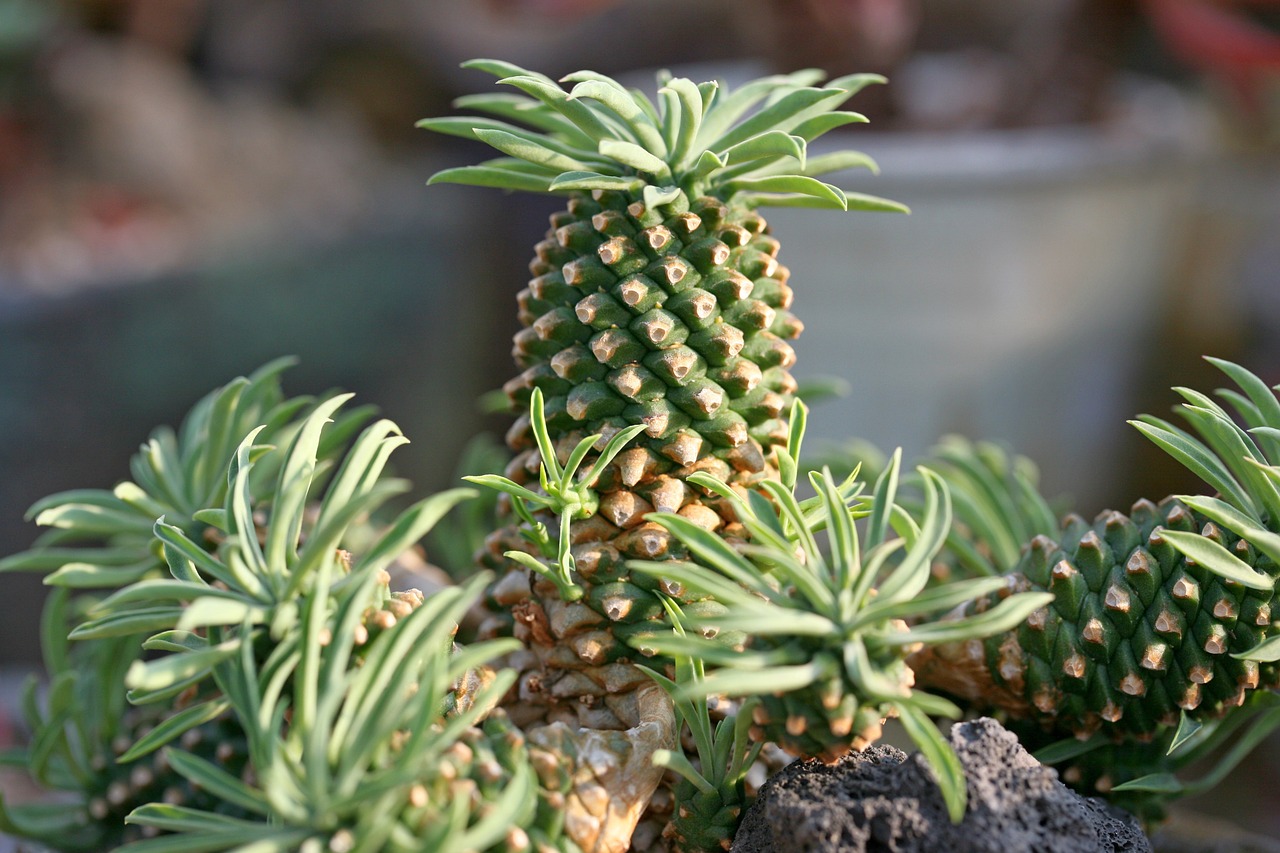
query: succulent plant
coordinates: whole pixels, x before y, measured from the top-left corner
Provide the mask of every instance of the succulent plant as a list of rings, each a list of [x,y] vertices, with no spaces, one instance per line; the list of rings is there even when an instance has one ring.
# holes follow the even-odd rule
[[[566,513],[552,506],[542,518],[524,517],[494,538],[489,565],[503,574],[490,593],[496,616],[485,630],[530,638],[520,687],[525,724],[547,721],[604,730],[626,730],[640,722],[629,694],[652,683],[629,664],[628,637],[658,629],[667,615],[651,584],[632,575],[626,562],[676,556],[679,547],[669,530],[645,516],[654,511],[676,513],[709,530],[733,529],[723,501],[689,484],[690,474],[708,472],[739,487],[777,478],[773,452],[787,441],[786,415],[794,399],[792,340],[803,327],[790,311],[793,291],[759,208],[770,205],[903,211],[898,203],[842,191],[816,177],[838,169],[875,166],[864,154],[847,151],[808,158],[807,144],[833,128],[865,119],[838,107],[878,76],[852,75],[817,86],[823,75],[813,71],[765,78],[735,89],[663,75],[656,100],[600,74],[582,71],[559,82],[504,62],[480,59],[466,65],[496,76],[512,93],[466,96],[457,104],[483,115],[425,120],[421,127],[486,142],[504,157],[437,173],[431,180],[561,195],[567,199],[529,265],[533,278],[518,297],[520,322],[513,353],[521,373],[505,386],[519,417],[507,437],[517,456],[505,474],[514,486],[536,490],[541,469],[554,485],[563,467],[589,467],[591,497]],[[541,571],[547,526],[559,532],[554,572]],[[610,465],[592,466],[606,447],[618,452]],[[614,440],[633,431],[640,434],[622,450]],[[529,536],[544,537],[544,544],[530,548]],[[530,550],[529,559],[507,555]]]
[[[1136,427],[1212,487],[1217,496],[1181,496],[1138,501],[1128,514],[1104,511],[1090,523],[1072,513],[1059,524],[1039,494],[1025,460],[1012,460],[990,448],[951,442],[939,452],[939,468],[966,509],[967,522],[953,536],[950,550],[961,572],[1008,574],[1015,589],[1052,591],[1053,605],[1036,611],[1014,631],[988,638],[980,645],[927,648],[911,660],[922,682],[954,693],[973,705],[998,708],[1042,737],[1071,737],[1085,746],[1063,746],[1047,754],[1072,760],[1066,776],[1103,791],[1171,795],[1185,791],[1169,774],[1207,752],[1204,742],[1221,743],[1229,730],[1249,722],[1254,738],[1280,724],[1269,690],[1280,686],[1280,646],[1273,612],[1280,554],[1280,400],[1261,380],[1236,364],[1212,359],[1239,387],[1218,392],[1227,407],[1198,392],[1179,388],[1190,431],[1153,416],[1133,421]]]
[[[873,162],[855,151],[807,157],[808,142],[861,116],[837,108],[876,76],[859,74],[820,85],[817,71],[770,77],[735,89],[663,75],[656,100],[589,71],[556,81],[499,61],[470,62],[517,91],[460,99],[483,117],[427,119],[424,128],[483,140],[505,156],[432,179],[564,196],[519,297],[518,376],[504,387],[516,420],[507,438],[515,459],[468,462],[466,480],[488,490],[452,489],[381,517],[410,487],[385,473],[401,431],[340,395],[286,399],[277,361],[204,397],[178,431],[157,430],[117,489],[58,493],[32,508],[36,523],[53,528],[29,551],[0,561],[0,570],[44,572],[53,587],[43,632],[50,686],[27,693],[30,745],[3,758],[65,796],[54,803],[0,807],[0,828],[63,850],[539,851],[726,850],[753,792],[747,777],[773,752],[832,761],[875,740],[897,718],[933,770],[952,820],[965,817],[966,779],[934,720],[993,707],[1072,782],[1154,815],[1167,797],[1212,784],[1280,720],[1280,646],[1271,609],[1280,562],[1280,398],[1242,367],[1217,362],[1242,390],[1222,392],[1227,407],[1183,389],[1191,432],[1149,417],[1138,427],[1214,488],[1216,497],[1183,497],[1063,523],[1037,489],[1034,466],[995,447],[952,440],[911,474],[895,452],[873,476],[800,471],[807,415],[792,376],[792,291],[759,207],[771,205],[902,211],[895,202],[841,191],[816,176]],[[459,584],[430,594],[390,589],[388,569],[458,506],[437,537]],[[1199,781],[1173,775],[1205,756],[1219,760]],[[475,567],[459,555],[483,539]],[[459,643],[459,623],[481,624]]]

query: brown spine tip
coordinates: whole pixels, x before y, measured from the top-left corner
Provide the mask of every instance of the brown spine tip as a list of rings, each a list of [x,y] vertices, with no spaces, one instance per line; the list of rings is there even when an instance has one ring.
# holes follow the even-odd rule
[[[1125,568],[1127,573],[1132,576],[1144,575],[1148,575],[1152,574],[1150,558],[1146,552],[1142,550],[1135,550],[1127,562]]]
[[[1127,695],[1136,697],[1145,695],[1147,688],[1146,683],[1137,674],[1131,673],[1124,676],[1120,681],[1118,685],[1119,690]]]
[[[1115,583],[1108,588],[1104,598],[1104,606],[1108,609],[1123,613],[1128,613],[1131,607],[1130,596],[1129,592]]]
[[[1062,667],[1063,673],[1070,678],[1082,678],[1086,675],[1087,662],[1085,657],[1078,653],[1073,653],[1064,660]]]
[[[1204,641],[1203,648],[1206,653],[1213,655],[1219,655],[1224,654],[1227,650],[1227,639],[1225,629],[1220,625],[1215,624],[1211,627],[1209,635]]]
[[[1051,574],[1053,579],[1061,581],[1066,581],[1071,579],[1077,572],[1075,568],[1065,559],[1059,561],[1052,569]]]
[[[1045,630],[1048,617],[1048,609],[1043,607],[1035,610],[1029,615],[1026,622],[1027,626],[1033,630],[1040,631]]]
[[[1188,685],[1182,696],[1177,702],[1178,707],[1187,711],[1192,711],[1199,707],[1202,700],[1202,689],[1198,683],[1193,683]]]
[[[1058,708],[1059,696],[1058,692],[1049,685],[1044,685],[1035,692],[1032,697],[1032,704],[1042,713],[1048,715],[1056,714]]]
[[[1154,623],[1154,629],[1157,633],[1173,635],[1180,638],[1183,632],[1181,622],[1171,611],[1166,608],[1161,610]]]
[[[1115,723],[1119,721],[1123,716],[1123,709],[1111,700],[1108,700],[1099,713],[1102,718],[1108,722]]]
[[[1214,674],[1213,668],[1202,664],[1197,664],[1190,667],[1187,674],[1190,681],[1194,684],[1199,685],[1206,684],[1212,681]]]
[[[679,465],[686,466],[693,464],[698,458],[702,448],[703,440],[698,434],[692,431],[684,431],[679,433],[669,442],[661,447],[659,452]]]
[[[1102,644],[1105,640],[1105,629],[1101,621],[1096,618],[1090,618],[1082,630],[1082,637],[1085,641],[1096,644]]]
[[[1237,610],[1234,602],[1228,599],[1222,599],[1214,604],[1212,611],[1215,618],[1225,621],[1235,620],[1237,617]]]
[[[1237,682],[1240,686],[1249,689],[1255,689],[1259,686],[1260,680],[1260,669],[1257,661],[1249,660],[1244,660],[1241,674],[1239,675]]]
[[[1162,643],[1152,643],[1145,648],[1139,663],[1141,667],[1154,671],[1164,671],[1167,667],[1167,660],[1168,646]]]
[[[797,714],[788,716],[785,725],[786,732],[794,737],[800,736],[807,730],[808,724],[805,717]]]
[[[1179,579],[1174,585],[1171,591],[1171,595],[1176,599],[1183,600],[1190,600],[1198,597],[1199,591],[1198,584],[1193,580],[1184,577]]]

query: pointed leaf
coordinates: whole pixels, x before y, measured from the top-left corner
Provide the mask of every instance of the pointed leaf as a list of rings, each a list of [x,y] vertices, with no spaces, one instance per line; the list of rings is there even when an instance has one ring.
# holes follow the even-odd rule
[[[895,703],[904,728],[913,741],[921,750],[935,776],[953,824],[959,824],[964,818],[967,799],[967,783],[965,773],[955,753],[932,722],[918,709],[908,702]]]
[[[467,166],[442,170],[431,176],[427,181],[428,185],[440,183],[449,183],[542,193],[550,192],[550,184],[557,173],[551,170],[539,173],[524,172],[495,166]]]
[[[1208,570],[1227,580],[1239,583],[1247,588],[1269,592],[1274,591],[1277,583],[1274,579],[1253,569],[1221,545],[1196,533],[1183,531],[1162,530],[1161,535],[1183,554]]]
[[[645,186],[645,181],[640,177],[606,175],[590,171],[567,171],[554,178],[549,185],[549,190],[554,192],[576,190],[600,190],[633,192]]]
[[[968,639],[989,637],[1010,630],[1025,621],[1032,612],[1051,603],[1054,599],[1053,593],[1022,593],[1008,597],[989,610],[960,619],[921,624],[905,631],[889,632],[877,639],[887,645],[900,646],[920,642],[930,645],[963,641]]]
[[[548,171],[558,172],[577,171],[585,171],[589,168],[579,160],[561,153],[546,145],[532,135],[526,136],[519,136],[502,130],[477,128],[475,134],[477,138],[494,148],[509,156],[523,160]]]
[[[743,193],[766,193],[795,194],[812,197],[819,200],[831,203],[843,209],[848,209],[848,202],[846,194],[838,188],[815,179],[799,175],[777,175],[754,178],[742,178],[729,182],[726,186],[726,192],[730,194]]]
[[[117,759],[117,763],[126,764],[134,761],[169,743],[187,731],[217,718],[232,706],[228,699],[216,699],[189,707],[166,719],[133,744],[128,750]]]

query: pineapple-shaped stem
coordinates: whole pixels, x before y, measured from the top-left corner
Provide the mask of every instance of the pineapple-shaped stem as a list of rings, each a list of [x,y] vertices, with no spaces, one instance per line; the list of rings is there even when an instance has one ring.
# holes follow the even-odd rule
[[[1077,775],[1101,789],[1157,790],[1136,777],[1170,768],[1163,757],[1187,738],[1174,737],[1179,724],[1200,726],[1237,713],[1257,691],[1280,687],[1280,641],[1274,609],[1280,566],[1280,400],[1260,379],[1235,364],[1213,360],[1241,389],[1220,391],[1225,407],[1198,391],[1179,389],[1190,431],[1153,416],[1133,422],[1139,430],[1209,484],[1217,495],[1169,497],[1157,503],[1139,500],[1127,514],[1107,510],[1090,522],[1071,514],[1058,526],[1030,483],[989,451],[974,453],[955,443],[943,452],[940,467],[969,508],[968,536],[952,542],[958,564],[981,572],[1010,573],[1011,588],[1051,591],[1054,603],[1036,611],[1016,630],[976,643],[926,649],[912,659],[921,682],[953,693],[976,705],[996,708],[1052,736],[1077,738],[1095,745],[1126,744],[1119,777],[1073,753]],[[1151,743],[1146,770],[1132,755]],[[1275,714],[1262,713],[1259,725],[1276,726]],[[1164,794],[1181,790],[1162,778]],[[975,612],[995,602],[993,598],[972,605]],[[1033,535],[1018,550],[1020,533]]]
[[[806,158],[807,143],[834,128],[863,118],[834,108],[877,77],[859,74],[814,87],[821,76],[813,71],[762,79],[731,92],[718,84],[663,77],[657,103],[603,76],[584,71],[565,78],[569,91],[545,76],[498,61],[478,60],[467,65],[496,75],[519,93],[469,96],[458,103],[492,116],[425,120],[422,127],[482,140],[507,155],[477,166],[446,170],[431,179],[557,194],[568,198],[531,265],[534,277],[518,299],[523,330],[515,337],[515,358],[522,371],[506,388],[520,415],[508,438],[519,454],[507,472],[516,483],[534,485],[541,462],[529,409],[538,389],[549,439],[563,465],[586,435],[602,435],[598,449],[621,430],[638,424],[644,431],[596,480],[597,510],[569,527],[579,581],[586,593],[582,606],[549,627],[557,645],[569,652],[550,669],[597,667],[629,653],[612,630],[663,617],[652,593],[631,584],[624,558],[660,559],[673,547],[669,533],[644,518],[652,510],[680,513],[709,530],[733,524],[718,502],[687,483],[688,475],[704,470],[740,486],[776,475],[771,452],[786,441],[785,415],[792,403],[794,353],[787,342],[801,326],[789,311],[792,295],[777,247],[757,209],[766,204],[901,210],[895,203],[842,191],[814,177],[832,170],[874,164],[856,151]],[[546,602],[528,595],[528,581],[500,579],[492,594],[502,609],[524,608],[520,618],[540,627]],[[558,711],[586,708],[574,690],[560,702],[545,680],[538,689]],[[513,534],[494,548],[498,556],[522,542]],[[524,578],[527,568],[498,560]],[[568,648],[583,633],[595,636]]]
[[[739,489],[778,477],[773,452],[787,441],[786,415],[794,400],[792,340],[802,327],[791,311],[792,291],[760,207],[773,205],[902,211],[892,202],[845,192],[815,177],[837,169],[875,166],[855,151],[808,158],[806,145],[829,130],[864,118],[837,107],[877,76],[851,75],[817,86],[823,75],[812,71],[765,78],[731,91],[721,84],[661,76],[656,101],[603,75],[583,70],[560,81],[500,61],[478,60],[466,65],[497,76],[513,93],[468,96],[458,103],[484,116],[428,119],[423,128],[484,141],[504,155],[483,164],[442,171],[431,180],[561,195],[567,202],[536,249],[528,285],[518,296],[520,329],[512,353],[521,372],[504,387],[519,415],[507,438],[517,455],[506,473],[513,483],[537,491],[541,471],[552,473],[576,457],[586,436],[600,436],[593,455],[624,429],[643,429],[592,482],[594,512],[525,517],[494,537],[487,563],[501,573],[489,596],[496,614],[485,629],[489,634],[513,633],[526,642],[517,689],[520,724],[545,722],[592,730],[632,730],[643,724],[638,693],[653,683],[631,664],[630,638],[657,630],[665,618],[658,581],[632,575],[625,561],[678,558],[684,549],[664,526],[645,518],[652,512],[673,513],[702,529],[734,535],[737,522],[725,501],[690,482],[690,475],[707,472]],[[526,549],[534,561],[553,550],[555,566],[546,572],[506,553]],[[630,827],[620,827],[612,844],[624,850]],[[536,446],[543,422],[551,448]]]

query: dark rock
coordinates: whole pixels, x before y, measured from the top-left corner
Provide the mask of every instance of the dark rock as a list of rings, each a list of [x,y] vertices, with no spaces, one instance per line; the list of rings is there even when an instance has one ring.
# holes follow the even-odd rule
[[[1027,850],[1048,853],[1149,853],[1151,847],[1136,819],[1099,800],[1083,798],[1058,781],[1056,772],[1037,763],[1011,733],[989,718],[953,725],[949,739],[968,777],[968,806],[963,823],[952,825],[929,767],[918,753],[909,756],[894,747],[876,745],[828,766],[817,760],[797,761],[769,780],[741,824],[730,853],[853,853],[871,851],[890,853],[1010,853]]]

